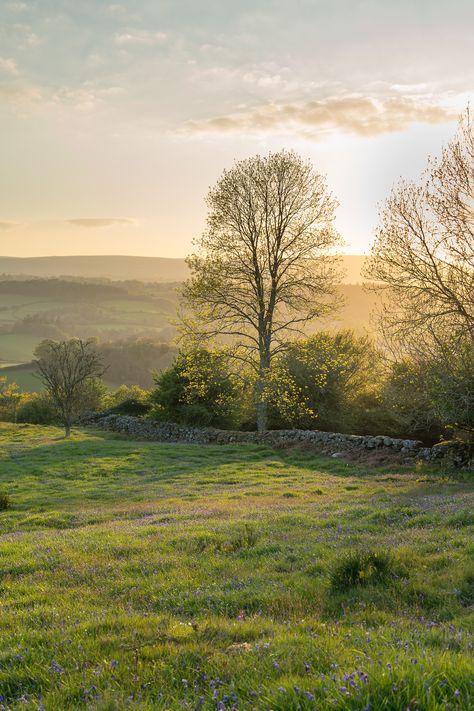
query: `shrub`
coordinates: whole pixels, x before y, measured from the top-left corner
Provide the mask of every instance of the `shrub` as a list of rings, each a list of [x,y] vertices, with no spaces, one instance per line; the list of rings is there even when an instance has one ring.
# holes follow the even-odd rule
[[[134,398],[130,398],[121,402],[117,405],[111,408],[110,411],[115,414],[139,417],[146,415],[151,411],[151,405],[149,402],[138,400]]]
[[[3,511],[8,509],[11,508],[11,500],[9,496],[9,495],[0,492],[0,511]]]
[[[364,551],[354,551],[349,553],[336,563],[331,574],[331,586],[333,590],[343,592],[357,586],[384,582],[394,574],[394,567],[393,560],[390,554],[384,552]]]
[[[179,353],[172,367],[158,375],[155,380],[157,386],[150,396],[152,407],[151,417],[163,421],[169,421],[197,426],[231,427],[236,425],[239,413],[240,393],[236,378],[231,370],[225,353],[221,351],[212,351],[201,348]]]
[[[351,331],[346,330],[334,333],[320,332],[308,338],[291,343],[284,354],[275,361],[268,385],[271,421],[273,427],[294,427],[366,434],[384,427],[379,395],[382,377],[381,357],[370,340],[364,336],[358,336]]]
[[[54,424],[58,422],[57,412],[53,404],[45,394],[39,394],[35,393],[28,397],[25,401],[20,403],[17,412],[17,422],[21,423],[38,424],[46,425],[50,424]]]

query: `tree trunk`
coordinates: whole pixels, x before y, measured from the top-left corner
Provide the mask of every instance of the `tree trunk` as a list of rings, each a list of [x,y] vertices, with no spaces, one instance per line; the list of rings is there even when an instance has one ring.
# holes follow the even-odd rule
[[[71,425],[68,421],[64,423],[65,434],[65,438],[69,438],[71,434]]]
[[[259,399],[257,403],[257,428],[259,433],[265,433],[267,429],[268,423],[268,405],[266,400],[262,399],[261,393],[259,393]]]
[[[259,433],[263,433],[267,431],[268,423],[268,404],[265,395],[265,389],[270,363],[270,356],[266,346],[260,354],[260,363],[258,379],[256,390],[257,410],[257,429]]]

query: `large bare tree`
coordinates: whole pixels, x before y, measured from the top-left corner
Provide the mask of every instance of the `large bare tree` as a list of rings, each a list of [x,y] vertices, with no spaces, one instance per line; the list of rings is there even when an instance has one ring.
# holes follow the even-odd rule
[[[64,426],[66,438],[70,436],[71,426],[74,419],[84,408],[87,392],[87,387],[94,379],[102,376],[105,370],[100,354],[96,350],[92,340],[70,339],[72,340],[57,342],[50,340],[43,341],[38,348],[36,355],[38,356],[35,362],[38,375],[56,408]]]
[[[381,321],[382,328],[389,341],[416,349],[449,336],[474,341],[474,120],[469,107],[461,117],[457,133],[438,158],[430,162],[420,184],[403,181],[395,188],[382,209],[380,223],[365,276],[375,281],[374,287],[384,293]]]
[[[326,313],[334,307],[333,294],[338,274],[335,257],[329,256],[340,238],[332,227],[337,202],[328,190],[325,178],[314,170],[311,165],[293,152],[281,151],[236,162],[232,168],[225,171],[208,196],[208,228],[197,242],[198,251],[187,259],[192,273],[184,288],[183,295],[187,315],[183,319],[186,333],[202,342],[218,337],[229,338],[237,347],[233,355],[250,364],[257,372],[257,419],[259,432],[267,428],[267,407],[264,393],[266,380],[272,359],[284,346],[291,334],[300,334],[307,321]]]

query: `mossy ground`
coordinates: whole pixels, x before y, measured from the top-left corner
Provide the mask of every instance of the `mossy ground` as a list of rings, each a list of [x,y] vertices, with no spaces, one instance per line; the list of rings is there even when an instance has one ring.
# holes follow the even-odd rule
[[[12,507],[0,514],[0,708],[89,709],[295,709],[466,709],[474,707],[472,614],[474,601],[474,485],[467,474],[394,466],[373,470],[295,450],[278,451],[259,446],[206,446],[142,443],[103,433],[75,432],[68,442],[57,428],[0,425],[0,492],[10,495]],[[331,586],[331,572],[344,555],[358,549],[390,552],[395,573],[382,581],[335,591]]]

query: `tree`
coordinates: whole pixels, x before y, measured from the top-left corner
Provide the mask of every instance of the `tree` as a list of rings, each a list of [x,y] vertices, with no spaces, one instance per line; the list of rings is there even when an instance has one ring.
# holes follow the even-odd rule
[[[97,391],[96,380],[102,376],[105,370],[100,356],[95,349],[92,340],[71,339],[66,341],[57,342],[49,340],[42,341],[39,345],[35,354],[38,358],[35,362],[38,375],[54,405],[57,410],[65,429],[65,436],[69,438],[72,423],[75,417],[86,408],[90,400],[91,392]]]
[[[374,287],[386,295],[380,316],[383,333],[391,343],[402,344],[405,349],[430,348],[433,342],[444,341],[446,334],[469,338],[474,342],[474,121],[469,107],[461,117],[457,134],[443,151],[440,158],[430,162],[420,184],[403,181],[395,188],[382,209],[381,220],[365,275],[374,281]]]
[[[336,201],[327,189],[325,178],[313,170],[312,166],[293,152],[281,151],[264,157],[258,156],[235,163],[208,193],[208,228],[197,242],[198,251],[187,259],[192,274],[183,291],[184,314],[183,321],[186,336],[202,344],[213,338],[227,338],[235,345],[234,356],[251,365],[256,373],[257,424],[260,432],[267,428],[267,407],[265,387],[272,360],[285,347],[291,334],[301,334],[302,328],[309,320],[327,313],[334,307],[333,297],[337,274],[334,257],[328,255],[339,239],[333,228]]]

